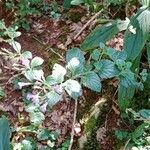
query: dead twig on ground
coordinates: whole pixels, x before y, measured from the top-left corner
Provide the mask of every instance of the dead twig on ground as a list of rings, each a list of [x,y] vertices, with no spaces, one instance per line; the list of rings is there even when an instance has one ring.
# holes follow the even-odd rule
[[[102,8],[101,10],[92,17],[81,29],[74,37],[74,40],[78,38],[81,33],[90,25],[92,21],[93,21],[100,15],[103,10]]]
[[[49,46],[44,50],[46,50],[50,51],[58,56],[61,60],[61,61],[65,62],[65,60],[63,56],[57,52],[52,48]],[[48,45],[44,43],[37,38],[38,37],[33,36],[33,39],[40,43],[41,45],[46,46]]]

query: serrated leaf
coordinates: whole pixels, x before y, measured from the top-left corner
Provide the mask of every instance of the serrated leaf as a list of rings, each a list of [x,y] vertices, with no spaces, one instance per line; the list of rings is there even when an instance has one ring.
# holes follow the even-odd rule
[[[135,87],[137,82],[136,81],[136,80],[134,75],[135,74],[130,71],[124,71],[126,72],[122,73],[122,76],[121,74],[119,78],[120,80],[120,85],[121,85],[127,88],[130,87]]]
[[[144,118],[146,119],[150,119],[150,109],[143,109],[139,111],[140,115]]]
[[[90,89],[94,91],[99,92],[101,91],[101,81],[98,75],[93,71],[90,72],[82,77],[81,80],[82,84]]]
[[[65,9],[69,9],[71,6],[71,1],[73,0],[64,0],[63,5]]]
[[[50,91],[52,92],[48,92],[45,96],[46,96],[46,99],[48,103],[48,105],[52,107],[54,105],[61,99],[61,95],[60,95],[54,91]]]
[[[5,117],[1,117],[3,118],[0,118],[0,150],[9,150],[10,138],[10,130],[8,121]]]
[[[39,129],[37,132],[37,138],[40,140],[48,140],[50,136],[51,133],[50,132],[48,129]]]
[[[91,55],[92,59],[97,61],[99,58],[101,53],[100,50],[97,49],[93,51]]]
[[[73,74],[78,67],[79,69],[80,64],[80,60],[79,62],[78,58],[75,57],[71,59],[68,63],[66,67],[67,67]]]
[[[125,131],[121,131],[117,130],[116,132],[115,130],[115,134],[119,140],[122,140],[127,138],[129,133]]]
[[[86,51],[99,47],[99,43],[101,42],[104,43],[110,39],[116,34],[121,31],[125,30],[127,27],[129,23],[129,21],[128,20],[122,21],[118,20],[120,21],[116,21],[112,23],[107,24],[101,27],[101,26],[98,27],[94,30],[90,34],[84,41],[81,46],[81,48],[85,51]]]
[[[117,75],[118,73],[118,71],[116,67],[115,66],[114,62],[113,62],[109,60],[101,60],[97,62],[94,64],[94,65],[98,71],[98,75],[103,79],[111,78]]]
[[[80,62],[80,63],[84,63],[85,61],[85,59],[82,51],[78,48],[71,48],[73,49],[69,49],[66,54],[66,58],[67,64],[72,58],[76,57]]]
[[[31,61],[31,68],[32,68],[42,65],[44,61],[42,58],[38,57],[34,57]]]
[[[106,51],[106,53],[114,62],[119,59],[124,60],[126,60],[127,56],[126,52],[124,51],[118,51],[112,48],[107,48]]]
[[[143,9],[141,10],[132,18],[130,23],[129,26],[133,25],[131,26],[136,29],[136,34],[134,34],[128,30],[127,29],[125,33],[124,44],[124,50],[126,51],[127,55],[127,60],[132,61],[136,59],[136,58],[141,52],[146,42],[147,38],[147,34],[149,33],[150,23],[149,17],[150,13],[148,9]]]

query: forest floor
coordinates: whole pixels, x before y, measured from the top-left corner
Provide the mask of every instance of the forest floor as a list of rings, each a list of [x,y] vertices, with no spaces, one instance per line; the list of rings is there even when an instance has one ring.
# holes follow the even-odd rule
[[[75,22],[71,19],[63,20],[57,20],[43,16],[44,17],[34,17],[28,18],[31,26],[31,29],[27,32],[21,29],[22,34],[17,40],[21,45],[23,50],[30,50],[34,56],[38,56],[44,59],[44,71],[47,75],[51,73],[51,69],[54,63],[58,62],[63,64],[62,58],[67,50],[72,47],[78,47],[91,30],[95,27],[95,22],[89,26],[80,34],[76,40],[73,39],[91,17],[86,15],[86,11],[81,7],[71,10],[73,13],[73,15],[79,14],[80,16],[83,12],[85,15],[80,17],[79,21]],[[116,150],[116,146],[118,143],[118,141],[114,135],[115,130],[121,126],[121,122],[119,116],[120,115],[114,93],[116,89],[115,87],[117,83],[115,81],[106,83],[107,87],[102,90],[101,94],[91,93],[88,89],[84,89],[84,97],[80,99],[79,106],[79,110],[76,121],[80,124],[80,120],[87,112],[87,103],[91,102],[91,105],[93,105],[102,97],[107,97],[107,100],[104,106],[104,109],[99,119],[101,120],[99,126],[97,130],[97,136],[98,134],[98,129],[103,129],[103,135],[101,137],[98,144],[102,145],[101,146],[101,150]],[[21,92],[14,89],[12,85],[8,82],[11,77],[15,74],[3,66],[12,64],[3,63],[3,61],[0,65],[2,70],[2,74],[0,76],[5,78],[2,80],[0,80],[0,84],[4,86],[6,95],[4,100],[0,101],[0,115],[6,113],[9,119],[11,126],[18,127],[28,124],[28,114],[24,110],[22,96]],[[51,112],[47,112],[45,121],[44,126],[51,130],[56,130],[60,132],[60,136],[56,144],[59,145],[65,140],[69,138],[72,127],[73,116],[74,110],[74,101],[63,100],[65,101],[57,103],[53,108]],[[118,34],[115,38],[108,43],[108,45],[121,51],[123,44],[123,34]],[[14,135],[14,140],[19,141],[22,137],[27,136],[31,133],[23,134],[23,132],[20,136],[19,134]],[[76,144],[77,140],[82,134],[83,129],[81,125],[81,130],[80,134],[75,135],[74,143]],[[7,47],[7,45],[0,43],[1,48]],[[113,85],[113,88],[107,88],[111,85]],[[78,149],[75,145],[73,149]],[[5,18],[6,22],[7,24],[7,18]],[[87,102],[86,100],[87,96],[88,98]],[[24,120],[20,119],[24,117]],[[130,128],[126,126],[125,128]],[[102,134],[101,131],[99,134]]]

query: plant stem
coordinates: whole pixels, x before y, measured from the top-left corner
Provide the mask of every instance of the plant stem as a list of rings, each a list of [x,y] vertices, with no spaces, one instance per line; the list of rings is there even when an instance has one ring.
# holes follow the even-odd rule
[[[78,102],[76,98],[75,103],[74,113],[73,120],[72,128],[71,137],[70,144],[68,150],[71,150],[73,144],[74,134],[74,129],[76,120],[77,110],[77,106]]]

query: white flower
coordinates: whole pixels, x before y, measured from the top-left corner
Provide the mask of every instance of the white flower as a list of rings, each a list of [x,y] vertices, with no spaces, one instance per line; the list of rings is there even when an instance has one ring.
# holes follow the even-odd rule
[[[66,91],[67,91],[70,96],[72,92],[79,93],[81,92],[81,85],[75,80],[70,79],[68,80],[64,83],[63,82],[63,86],[64,86]]]
[[[60,82],[62,82],[64,80],[64,76],[67,72],[65,68],[62,66],[58,64],[54,64],[53,70],[52,73],[52,77]]]

